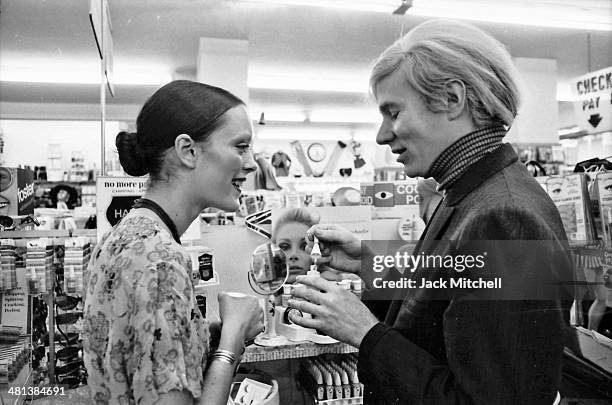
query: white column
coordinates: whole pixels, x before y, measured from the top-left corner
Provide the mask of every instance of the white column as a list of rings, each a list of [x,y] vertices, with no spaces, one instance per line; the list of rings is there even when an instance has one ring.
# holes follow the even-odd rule
[[[517,117],[505,141],[519,143],[555,143],[559,142],[558,133],[558,103],[556,99],[557,85],[557,60],[550,59],[514,58],[515,65],[520,75],[522,95],[522,104]]]

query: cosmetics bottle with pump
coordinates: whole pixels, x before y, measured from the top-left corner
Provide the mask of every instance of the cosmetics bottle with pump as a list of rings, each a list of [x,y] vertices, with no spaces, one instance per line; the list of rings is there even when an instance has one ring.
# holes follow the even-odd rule
[[[315,276],[319,277],[320,276],[320,272],[318,271],[318,267],[317,262],[322,256],[319,244],[319,242],[316,236],[314,238],[314,244],[311,252],[310,255],[313,261],[313,263],[310,267],[310,269],[307,273],[308,276]]]

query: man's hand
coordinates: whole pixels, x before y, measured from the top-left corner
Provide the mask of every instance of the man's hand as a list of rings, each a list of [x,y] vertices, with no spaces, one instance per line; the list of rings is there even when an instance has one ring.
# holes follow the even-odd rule
[[[358,348],[363,338],[372,327],[378,323],[377,319],[359,299],[354,294],[339,287],[335,284],[319,277],[303,276],[298,276],[297,281],[306,287],[292,288],[292,297],[304,299],[308,301],[289,300],[289,306],[313,315],[314,319],[310,319],[296,315],[292,315],[290,320],[298,325],[309,328],[313,328],[329,336]]]
[[[319,239],[322,256],[317,263],[320,267],[319,271],[324,271],[328,267],[338,271],[342,271],[357,274],[359,274],[361,266],[361,242],[357,237],[347,230],[339,226],[331,224],[313,225],[307,232],[306,237],[307,246],[306,250],[309,254],[312,249],[315,235]]]

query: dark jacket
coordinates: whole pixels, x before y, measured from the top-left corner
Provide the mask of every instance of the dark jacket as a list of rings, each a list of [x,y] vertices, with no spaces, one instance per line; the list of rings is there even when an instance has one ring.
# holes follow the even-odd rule
[[[456,299],[432,300],[432,290],[399,291],[394,300],[386,303],[384,320],[369,331],[361,343],[359,358],[359,377],[365,385],[364,404],[552,404],[559,387],[564,336],[566,328],[560,301],[540,300],[466,300]],[[528,282],[542,272],[541,264],[555,262],[569,270],[570,260],[566,248],[567,240],[558,211],[549,197],[518,160],[511,146],[505,144],[472,165],[449,190],[420,239],[415,251],[430,254],[453,255],[462,241],[513,240],[548,240],[535,259],[506,251],[494,252],[496,274]],[[434,243],[434,240],[452,240],[454,245]],[[380,310],[382,302],[371,301],[372,308]],[[364,301],[372,296],[364,292]],[[397,271],[388,277],[398,277]]]

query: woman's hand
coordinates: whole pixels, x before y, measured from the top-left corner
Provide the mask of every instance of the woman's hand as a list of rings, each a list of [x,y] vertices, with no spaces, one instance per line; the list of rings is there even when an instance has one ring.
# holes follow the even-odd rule
[[[307,232],[306,236],[307,246],[306,251],[310,252],[314,243],[314,235],[319,239],[322,256],[316,264],[321,266],[320,271],[326,270],[326,266],[337,270],[357,274],[359,274],[361,263],[361,242],[357,237],[347,230],[339,226],[331,224],[319,224],[311,227]]]
[[[220,347],[224,339],[230,338],[226,334],[237,335],[241,343],[256,336],[258,334],[262,332],[264,328],[263,323],[264,315],[257,298],[253,296],[240,293],[225,292],[221,292],[218,297],[219,303],[219,311],[222,324],[221,339]]]
[[[263,312],[256,297],[240,293],[220,292],[218,296],[220,317],[222,324],[220,341],[217,349],[231,351],[237,359],[232,364],[222,361],[211,360],[206,362],[206,369],[204,373],[204,384],[201,397],[193,402],[201,405],[218,404],[226,404],[229,396],[232,379],[244,348],[245,339],[254,336],[263,330]],[[177,404],[182,403],[177,400],[168,404]]]

